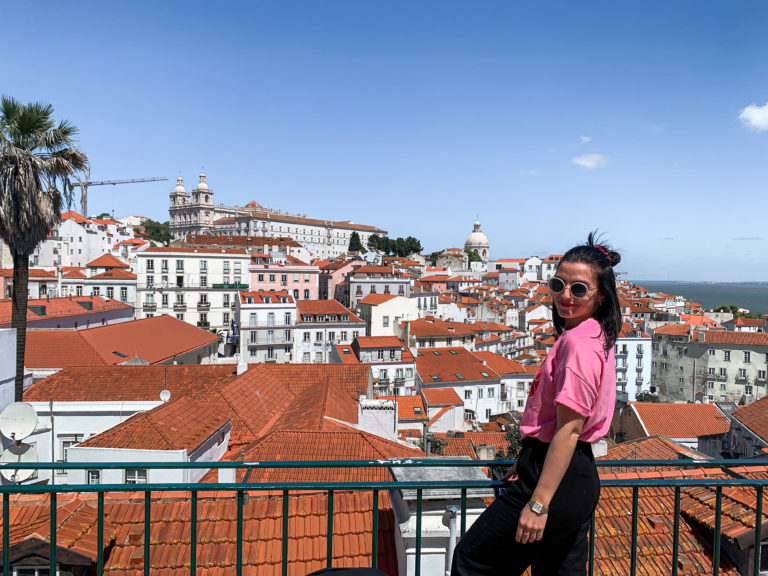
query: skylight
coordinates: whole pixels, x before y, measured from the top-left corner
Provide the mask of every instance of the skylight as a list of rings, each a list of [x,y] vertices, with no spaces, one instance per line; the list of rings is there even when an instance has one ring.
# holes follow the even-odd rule
[[[490,377],[488,373],[486,372],[480,372],[480,373],[482,376],[487,378]]]
[[[457,378],[457,379],[461,380],[465,379],[463,375],[461,373],[457,373],[455,374]]]
[[[458,354],[457,353],[456,350],[450,350],[450,353],[454,355]]]
[[[345,347],[346,348],[342,348],[343,353],[346,354],[351,354],[350,349]]]
[[[432,376],[432,380],[435,381],[441,381],[441,378],[438,376]]]
[[[440,354],[440,352],[436,350],[433,350],[433,354],[437,356],[441,355]]]

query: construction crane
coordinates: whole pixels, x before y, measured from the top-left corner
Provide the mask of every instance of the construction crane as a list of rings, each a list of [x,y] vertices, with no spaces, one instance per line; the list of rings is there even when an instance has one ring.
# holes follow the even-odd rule
[[[82,215],[87,218],[87,191],[90,186],[112,185],[162,181],[166,181],[169,179],[164,177],[159,177],[132,179],[117,180],[97,181],[90,181],[90,172],[88,172],[86,179],[72,184],[73,187],[81,187],[81,205]]]

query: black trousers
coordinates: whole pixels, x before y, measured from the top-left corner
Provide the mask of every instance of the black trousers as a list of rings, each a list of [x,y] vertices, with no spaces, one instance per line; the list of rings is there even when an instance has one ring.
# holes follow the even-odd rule
[[[590,444],[579,441],[568,468],[550,504],[548,517],[542,540],[528,544],[516,543],[515,535],[521,511],[530,499],[537,484],[549,444],[527,437],[517,462],[518,479],[511,483],[474,523],[457,545],[452,562],[452,576],[508,576],[521,575],[530,565],[533,576],[576,576],[586,575],[588,556],[588,536],[590,519],[599,498],[599,480]]]

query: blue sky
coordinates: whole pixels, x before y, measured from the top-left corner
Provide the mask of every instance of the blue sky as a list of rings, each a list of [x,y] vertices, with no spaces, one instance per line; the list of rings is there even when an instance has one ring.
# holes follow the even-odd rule
[[[166,176],[167,182],[90,189],[89,211],[167,219],[168,195],[180,173],[191,190],[203,166],[219,203],[243,205],[253,199],[265,206],[325,219],[347,219],[388,229],[391,236],[417,236],[427,252],[462,245],[478,215],[496,258],[561,253],[596,227],[623,253],[622,273],[635,280],[768,281],[768,24],[768,2],[612,2],[288,1],[276,2],[4,2],[3,56],[0,60],[0,93],[25,101],[44,100],[80,128],[79,145],[90,157],[93,180]]]

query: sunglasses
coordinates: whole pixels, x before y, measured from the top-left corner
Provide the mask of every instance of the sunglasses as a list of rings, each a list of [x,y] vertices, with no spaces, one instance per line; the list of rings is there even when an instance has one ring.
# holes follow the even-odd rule
[[[569,286],[571,294],[574,298],[586,298],[592,288],[586,283],[579,281],[574,282],[569,285],[564,282],[566,281],[556,276],[554,276],[548,280],[548,285],[552,293],[559,294],[563,292],[567,286]]]

